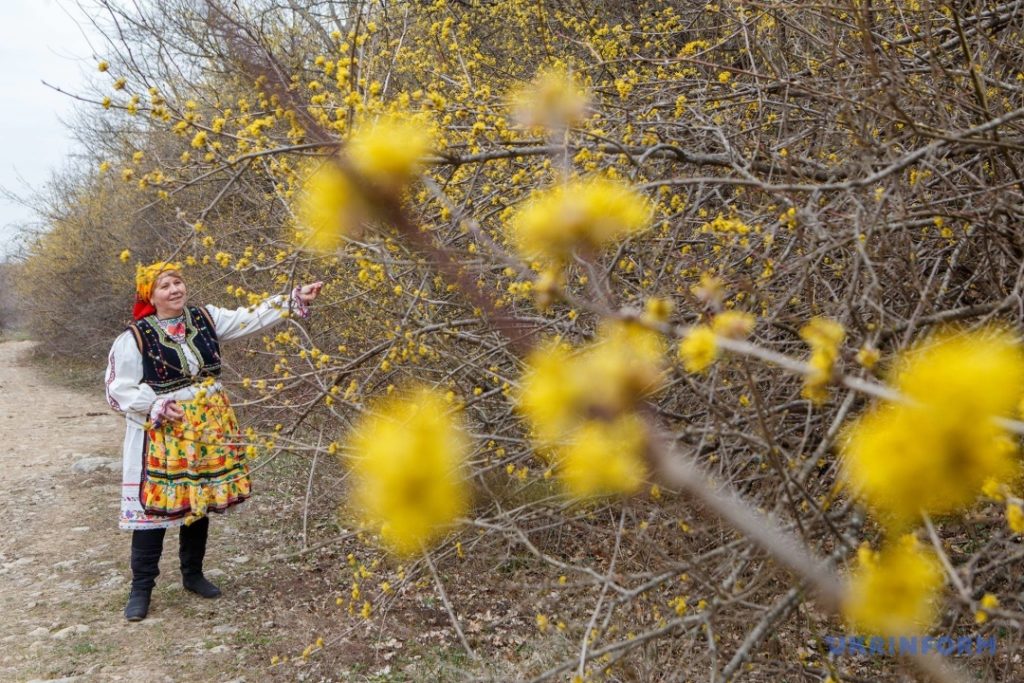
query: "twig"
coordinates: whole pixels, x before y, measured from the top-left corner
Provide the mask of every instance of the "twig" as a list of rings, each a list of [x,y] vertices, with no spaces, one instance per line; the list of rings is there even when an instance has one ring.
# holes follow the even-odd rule
[[[437,589],[447,612],[452,625],[457,634],[462,645],[471,658],[476,659],[480,658],[470,646],[466,638],[444,588],[429,551],[424,551],[423,554],[434,580]]]

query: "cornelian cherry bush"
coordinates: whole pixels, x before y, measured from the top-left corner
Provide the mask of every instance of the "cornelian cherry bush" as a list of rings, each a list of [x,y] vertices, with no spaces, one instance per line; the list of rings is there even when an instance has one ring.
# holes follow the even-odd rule
[[[135,263],[181,260],[193,299],[246,307],[304,281],[326,281],[312,317],[251,341],[224,376],[248,427],[245,437],[256,473],[295,479],[290,491],[303,530],[284,541],[292,548],[333,552],[335,573],[317,619],[326,635],[303,652],[273,645],[260,665],[285,677],[296,662],[331,680],[384,661],[341,646],[352,641],[405,641],[388,659],[391,674],[424,681],[441,667],[452,680],[959,680],[1020,678],[1022,502],[1020,444],[1024,359],[1020,344],[1024,263],[1024,2],[878,2],[466,0],[100,2],[79,8],[105,37],[92,78],[74,90],[89,160],[46,198],[51,229],[35,242],[17,277],[33,298],[33,330],[55,340],[84,317],[66,313],[88,300],[88,337],[107,341],[124,325]],[[901,637],[996,640],[996,647],[973,657],[943,657],[942,648],[895,648]],[[830,641],[857,635],[873,648],[868,658],[830,652]],[[436,627],[409,618],[426,604],[437,612]],[[103,353],[99,343],[63,353]]]

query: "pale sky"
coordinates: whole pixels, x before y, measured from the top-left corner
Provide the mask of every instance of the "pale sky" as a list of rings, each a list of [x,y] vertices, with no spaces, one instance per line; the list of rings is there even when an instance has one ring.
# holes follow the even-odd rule
[[[42,81],[72,92],[82,90],[78,86],[95,71],[96,58],[91,51],[102,49],[104,44],[95,37],[91,26],[78,27],[68,12],[77,17],[78,9],[71,0],[0,0],[0,139],[0,188],[24,197],[46,183],[52,171],[61,169],[69,155],[75,151],[74,143],[60,119],[71,121],[73,109],[72,100],[44,85]],[[16,248],[16,226],[35,220],[32,213],[0,193],[0,260]],[[83,30],[89,33],[92,43],[83,34]]]

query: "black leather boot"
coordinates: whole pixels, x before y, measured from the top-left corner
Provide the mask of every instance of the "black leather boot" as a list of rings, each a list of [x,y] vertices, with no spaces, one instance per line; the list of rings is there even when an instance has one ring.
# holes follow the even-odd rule
[[[218,598],[221,594],[220,589],[203,576],[203,561],[205,555],[209,524],[209,517],[203,517],[190,525],[182,526],[179,539],[179,555],[183,585],[188,590],[194,592],[204,598]]]
[[[162,551],[165,529],[153,529],[133,531],[130,562],[132,573],[131,591],[124,612],[125,618],[129,621],[136,622],[145,619],[148,613],[152,589],[159,574],[159,562]]]
[[[125,618],[130,622],[137,622],[145,619],[148,614],[151,596],[151,590],[133,589],[130,593],[128,601],[124,611]]]

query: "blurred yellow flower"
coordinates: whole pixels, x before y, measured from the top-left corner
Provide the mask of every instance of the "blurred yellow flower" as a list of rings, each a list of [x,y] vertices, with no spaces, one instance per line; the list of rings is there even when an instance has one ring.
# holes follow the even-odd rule
[[[643,320],[652,323],[667,323],[674,308],[674,303],[671,299],[652,297],[645,300]]]
[[[109,64],[106,60],[102,60],[97,64],[98,72],[106,72],[109,68]]]
[[[646,478],[645,452],[647,445],[647,429],[642,419],[634,413],[627,413],[610,421],[596,420],[585,421],[572,438],[570,443],[559,451],[557,473],[568,493],[574,497],[585,498],[614,495],[629,495],[640,489]]]
[[[998,597],[991,593],[986,593],[979,602],[980,608],[975,614],[975,621],[978,625],[984,623],[988,620],[990,611],[996,609],[999,605]]]
[[[1011,503],[1006,506],[1006,513],[1007,523],[1010,529],[1016,534],[1024,533],[1024,509],[1018,504]]]
[[[850,578],[843,604],[843,614],[855,632],[886,636],[902,636],[927,632],[937,619],[939,592],[945,581],[938,561],[931,552],[925,551],[912,535],[904,535],[878,552],[862,545],[858,553],[859,567]]]
[[[537,347],[527,359],[527,369],[523,377],[522,388],[517,399],[517,407],[531,422],[536,438],[541,442],[547,444],[558,442],[566,432],[571,431],[576,421],[580,405],[586,397],[586,389],[574,365],[573,357],[565,345],[557,342],[550,342]]]
[[[724,282],[720,279],[709,273],[706,272],[701,275],[699,284],[691,286],[690,290],[696,296],[698,300],[715,310],[719,310],[724,302],[726,294]]]
[[[842,478],[884,520],[897,526],[912,521],[922,510],[933,515],[957,511],[972,503],[985,488],[992,490],[992,481],[1007,482],[1017,478],[1017,443],[992,418],[1013,414],[1024,384],[1024,355],[1013,338],[997,329],[976,332],[938,335],[911,349],[897,363],[892,374],[892,385],[907,399],[906,403],[882,403],[850,426],[841,440]]]
[[[352,165],[359,175],[390,192],[396,192],[413,179],[423,166],[424,158],[433,147],[435,135],[431,124],[424,120],[390,114],[373,123],[361,126],[354,134],[347,149]]]
[[[880,351],[876,348],[866,344],[860,348],[856,356],[856,362],[866,369],[873,369],[877,364],[881,356]]]
[[[682,361],[687,372],[698,373],[705,371],[717,358],[719,353],[716,335],[712,328],[706,325],[692,327],[679,344],[678,353],[679,357]]]
[[[369,526],[377,530],[386,546],[399,555],[414,555],[442,536],[470,505],[464,469],[470,446],[466,435],[451,415],[443,396],[431,389],[419,388],[401,396],[397,393],[386,398],[356,425],[349,439],[354,486],[352,510]]]
[[[811,355],[808,361],[810,370],[806,377],[801,395],[817,404],[825,402],[828,397],[827,389],[832,380],[835,365],[839,355],[839,346],[845,338],[845,330],[838,322],[824,318],[815,318],[801,328],[800,335],[811,348]]]
[[[997,501],[1001,501],[1005,499],[1004,490],[1004,485],[993,477],[988,477],[982,485],[982,494],[989,498]]]
[[[304,184],[298,200],[297,215],[301,228],[300,237],[316,250],[323,252],[330,252],[338,248],[345,237],[357,231],[364,215],[362,199],[343,170],[334,161],[327,161],[314,171]]]
[[[658,390],[664,379],[663,357],[665,352],[664,342],[658,333],[631,322],[612,322],[602,325],[594,341],[572,354],[564,345],[554,343],[542,345],[529,356],[517,402],[520,411],[530,420],[537,440],[545,446],[558,445],[564,442],[584,419],[597,415],[608,418],[633,409],[638,401]]]
[[[712,329],[716,335],[730,339],[739,340],[743,340],[753,331],[756,320],[754,316],[749,313],[738,311],[726,311],[716,315],[712,323]]]
[[[651,211],[649,203],[643,195],[629,186],[610,180],[597,178],[588,180],[577,180],[539,192],[514,215],[511,225],[512,238],[521,254],[527,258],[539,258],[560,262],[569,258],[574,250],[579,249],[593,251],[646,229],[649,225]]]
[[[635,410],[639,401],[660,389],[663,383],[665,345],[662,336],[634,322],[615,322],[602,324],[594,341],[573,353],[563,344],[551,343],[540,347],[529,356],[517,403],[518,409],[529,419],[538,454],[557,466],[557,472],[567,491],[573,496],[585,497],[633,493],[642,485],[647,471],[644,457],[647,441],[647,431],[644,421]]]
[[[665,344],[660,334],[633,322],[606,322],[599,328],[597,336],[580,358],[579,371],[586,385],[585,391],[592,406],[605,413],[611,414],[633,408],[639,400],[658,391],[664,380],[664,357],[666,350]]]
[[[122,263],[126,263],[130,260],[131,256],[130,250],[126,249],[119,254],[119,259]]]
[[[582,120],[586,114],[589,98],[586,91],[571,74],[563,68],[541,68],[530,83],[512,94],[511,105],[515,119],[524,126],[541,126],[559,129],[574,125]]]
[[[561,293],[565,286],[564,272],[560,269],[554,268],[546,268],[539,275],[533,287],[535,303],[539,311],[546,312],[555,300]]]

